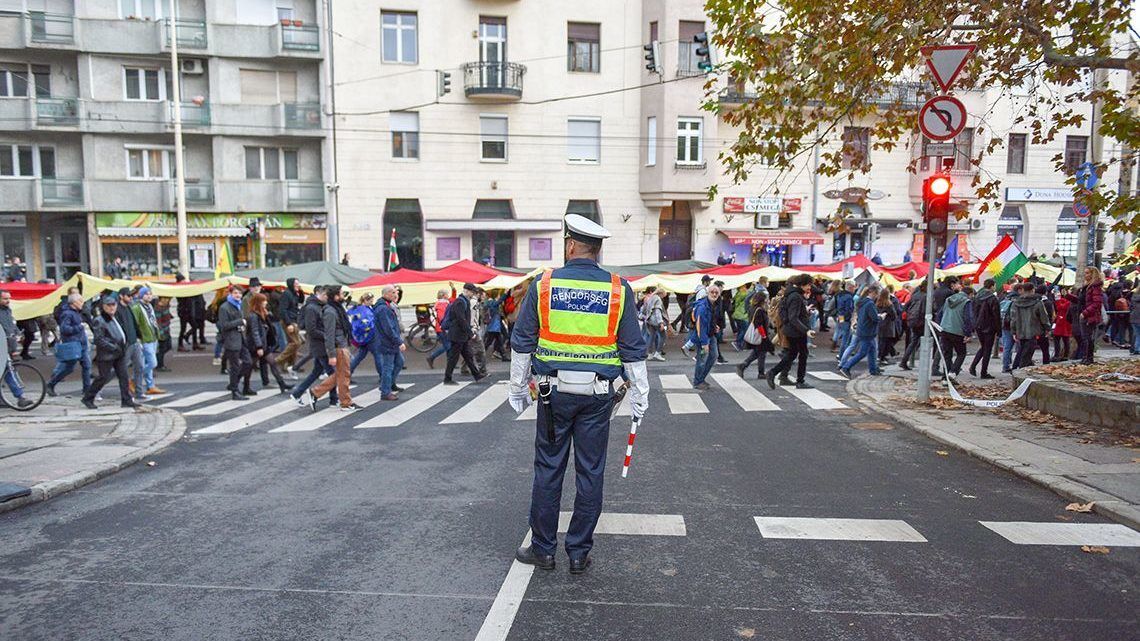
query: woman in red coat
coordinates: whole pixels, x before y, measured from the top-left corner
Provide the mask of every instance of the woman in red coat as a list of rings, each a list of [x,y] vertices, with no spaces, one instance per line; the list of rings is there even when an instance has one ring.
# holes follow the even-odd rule
[[[1053,328],[1054,344],[1054,360],[1059,361],[1068,360],[1070,353],[1070,338],[1072,334],[1072,326],[1068,318],[1068,314],[1071,304],[1070,300],[1066,297],[1068,293],[1068,288],[1063,288],[1060,296],[1054,301],[1055,311],[1055,320]]]
[[[1095,352],[1096,336],[1099,326],[1103,320],[1104,297],[1103,288],[1103,279],[1099,270],[1094,267],[1088,267],[1085,272],[1084,305],[1080,313],[1077,330],[1078,338],[1084,348],[1082,363],[1092,365]]]

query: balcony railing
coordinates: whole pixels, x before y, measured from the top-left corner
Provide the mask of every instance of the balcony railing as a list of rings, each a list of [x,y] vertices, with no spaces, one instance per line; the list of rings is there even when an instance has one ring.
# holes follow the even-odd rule
[[[179,19],[175,21],[179,46],[191,49],[207,49],[208,43],[206,21]],[[166,47],[171,45],[171,32],[170,19],[166,19],[165,23],[166,39]]]
[[[523,78],[526,72],[526,66],[517,63],[503,62],[472,62],[463,64],[464,83],[465,95],[469,97],[484,96],[516,99],[521,98],[523,89]]]
[[[187,181],[184,186],[185,190],[185,199],[187,205],[213,205],[215,201],[214,186],[213,182],[191,182]],[[171,202],[176,204],[177,192],[176,181],[172,180],[170,183],[171,187]]]
[[[319,207],[325,205],[325,188],[323,183],[304,182],[294,181],[287,181],[286,189],[287,201],[287,206],[304,207]]]
[[[319,103],[286,103],[283,105],[284,117],[284,124],[286,129],[319,129],[321,126],[321,108]]]
[[[61,126],[74,126],[79,124],[79,101],[75,98],[35,98],[36,120],[38,125]]]
[[[70,44],[75,42],[75,15],[61,14],[33,11],[29,11],[27,15],[29,22],[31,41],[35,43],[58,44]]]
[[[315,52],[320,51],[319,30],[316,26],[304,26],[288,25],[282,24],[281,29],[281,45],[284,50],[307,51]]]
[[[183,127],[208,127],[211,123],[211,112],[209,103],[198,104],[193,102],[183,102],[181,105],[181,115]],[[174,105],[176,103],[170,102],[170,111],[171,123],[173,123]]]
[[[40,179],[41,206],[59,206],[82,205],[84,198],[83,180]]]

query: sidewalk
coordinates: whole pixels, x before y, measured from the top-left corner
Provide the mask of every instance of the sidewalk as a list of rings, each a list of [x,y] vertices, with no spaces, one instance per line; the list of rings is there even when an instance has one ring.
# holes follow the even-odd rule
[[[84,409],[76,398],[46,398],[40,407],[25,413],[0,408],[0,483],[20,485],[31,490],[29,495],[0,503],[0,513],[45,500],[105,477],[162,450],[179,439],[185,430],[185,421],[176,411],[147,408],[136,411],[117,407],[117,403],[106,402],[96,411]]]
[[[1071,501],[1084,503],[1095,502],[1094,511],[1136,529],[1140,529],[1140,461],[1137,450],[1123,445],[1098,444],[1083,431],[1068,433],[1041,425],[1001,417],[994,410],[961,406],[961,409],[918,405],[914,398],[916,374],[892,368],[880,377],[859,376],[847,385],[854,399],[905,424],[939,442],[962,451],[1045,487]],[[945,388],[935,387],[932,396],[946,396]],[[1006,384],[1002,389],[1010,391]]]

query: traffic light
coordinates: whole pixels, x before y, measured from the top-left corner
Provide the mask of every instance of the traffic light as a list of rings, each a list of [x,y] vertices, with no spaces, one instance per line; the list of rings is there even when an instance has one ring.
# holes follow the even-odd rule
[[[442,71],[438,72],[438,89],[437,93],[439,97],[441,97],[451,92],[451,76],[450,72]]]
[[[661,73],[660,61],[659,42],[655,40],[650,43],[642,46],[646,53],[644,56],[646,63],[645,67],[649,72]]]
[[[706,73],[712,70],[713,66],[711,61],[710,46],[707,32],[702,32],[697,34],[693,37],[694,41],[698,45],[695,52],[698,59],[697,68]]]
[[[948,175],[939,173],[926,178],[923,184],[923,217],[928,234],[935,236],[945,235],[948,229],[948,220],[950,209],[950,194],[952,183]]]

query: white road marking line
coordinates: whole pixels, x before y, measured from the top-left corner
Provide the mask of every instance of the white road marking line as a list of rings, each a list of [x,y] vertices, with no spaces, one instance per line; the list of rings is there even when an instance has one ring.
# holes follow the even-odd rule
[[[687,375],[681,374],[664,374],[660,376],[661,389],[692,389],[692,384]]]
[[[708,409],[697,393],[666,393],[666,398],[671,414],[698,414],[709,413]]]
[[[744,411],[773,411],[780,410],[778,406],[766,397],[758,390],[735,374],[721,373],[711,374],[714,381],[723,388]]]
[[[899,520],[830,518],[763,517],[753,517],[763,538],[780,539],[836,540],[864,541],[927,542],[925,538],[907,523]]]
[[[145,401],[153,402],[154,401],[159,401],[173,396],[175,394],[168,392],[163,393],[150,395],[150,394],[145,395]]]
[[[839,373],[830,371],[808,371],[809,375],[820,380],[837,381],[844,381],[848,380]]]
[[[513,560],[506,577],[474,641],[505,641],[508,636],[536,567]],[[678,515],[636,514],[602,513],[595,534],[657,535],[666,536],[686,536],[683,517]],[[564,532],[571,513],[560,513],[559,532]],[[520,546],[530,546],[531,535],[528,531]]]
[[[179,398],[160,404],[161,407],[168,408],[178,408],[187,407],[210,400],[217,399],[228,398],[229,394],[228,391],[224,396],[218,392],[214,391],[210,392],[204,392],[185,397]]]
[[[819,410],[836,409],[847,409],[847,406],[841,403],[829,395],[817,389],[798,389],[793,386],[784,386],[783,389],[808,405],[810,408]]]
[[[522,412],[519,415],[515,420],[520,421],[524,421],[528,420],[535,421],[537,420],[537,402],[533,402]]]
[[[500,381],[490,386],[473,400],[440,422],[442,424],[477,423],[483,421],[495,410],[507,400],[506,381]]]
[[[337,407],[326,407],[314,413],[308,408],[296,408],[303,417],[277,428],[271,429],[268,433],[307,432],[316,430],[354,414],[349,412],[343,412]],[[355,403],[363,407],[367,407],[379,401],[381,397],[380,389],[373,389],[353,399]],[[318,403],[328,402],[323,398]],[[405,388],[413,386],[411,384],[407,384]]]
[[[653,514],[615,513],[603,512],[600,517],[594,534],[637,535],[674,536],[686,536],[687,532],[683,515]],[[562,534],[567,531],[573,512],[560,512],[558,530]]]
[[[1101,524],[1034,522],[991,522],[979,521],[980,524],[1015,544],[1024,545],[1091,545],[1125,547],[1140,547],[1140,533],[1121,524]]]
[[[252,403],[256,402],[256,397],[247,397],[247,400],[242,401],[232,400],[223,400],[185,413],[186,416],[213,416],[249,406]],[[220,398],[229,399],[228,395]]]
[[[231,418],[193,432],[195,434],[228,434],[238,431],[280,415],[287,414],[291,407],[297,407],[296,401],[287,398],[257,410]]]
[[[391,409],[363,423],[356,425],[356,429],[387,427],[396,427],[428,410],[450,397],[456,392],[467,386],[469,382],[463,382],[453,386],[445,385],[441,383],[431,388],[419,395],[400,403]]]

